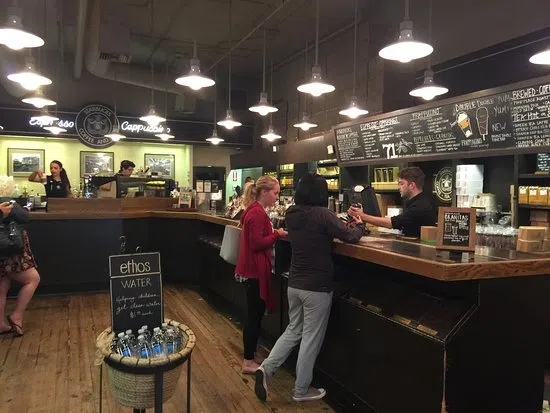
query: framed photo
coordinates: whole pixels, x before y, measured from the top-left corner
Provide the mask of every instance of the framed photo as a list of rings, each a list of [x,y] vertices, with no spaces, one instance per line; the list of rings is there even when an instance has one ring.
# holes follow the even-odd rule
[[[158,176],[165,178],[174,179],[175,175],[175,155],[163,154],[144,154],[144,168],[150,167],[150,173],[157,173]]]
[[[81,176],[86,176],[100,174],[114,174],[114,152],[102,152],[84,151],[80,151],[80,168]]]
[[[26,149],[8,148],[8,175],[16,177],[28,177],[33,172],[38,169],[44,170],[45,154],[45,150],[39,149]]]

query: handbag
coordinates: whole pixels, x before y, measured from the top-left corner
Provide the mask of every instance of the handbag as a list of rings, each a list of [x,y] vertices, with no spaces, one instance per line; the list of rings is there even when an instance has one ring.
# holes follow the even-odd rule
[[[0,224],[0,259],[5,259],[22,253],[24,244],[23,239],[23,232],[21,226],[14,221],[2,221]]]
[[[220,252],[220,257],[230,264],[236,265],[239,256],[241,228],[236,226],[226,225],[225,228],[221,247]]]

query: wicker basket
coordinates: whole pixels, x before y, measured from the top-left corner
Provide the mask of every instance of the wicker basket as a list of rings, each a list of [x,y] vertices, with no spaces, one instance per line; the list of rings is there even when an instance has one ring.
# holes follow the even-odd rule
[[[163,402],[169,400],[173,395],[182,370],[183,364],[189,357],[195,345],[196,339],[191,329],[183,324],[178,325],[183,338],[182,348],[179,352],[162,358],[146,359],[138,359],[134,357],[125,357],[111,351],[110,346],[115,333],[109,328],[103,331],[96,340],[96,345],[100,360],[105,363],[108,373],[111,389],[115,398],[121,405],[136,409],[146,409],[154,407],[155,397],[155,373],[163,371]],[[168,324],[175,326],[174,320],[164,319]]]

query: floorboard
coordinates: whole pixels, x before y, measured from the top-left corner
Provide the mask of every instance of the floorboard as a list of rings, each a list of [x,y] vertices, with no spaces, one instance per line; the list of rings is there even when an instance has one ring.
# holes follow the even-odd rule
[[[100,368],[96,365],[95,338],[110,322],[108,293],[50,297],[36,297],[31,303],[25,318],[25,336],[21,338],[0,337],[0,412],[35,413],[67,412],[72,413],[99,413]],[[165,290],[165,307],[166,317],[179,320],[190,327],[197,336],[197,345],[192,356],[192,413],[261,413],[265,412],[290,413],[304,412],[325,413],[334,411],[323,401],[299,404],[292,401],[293,376],[287,371],[281,370],[270,379],[270,398],[266,404],[259,402],[253,393],[254,377],[242,375],[239,370],[242,359],[242,335],[240,329],[229,319],[218,312],[196,292],[179,286],[167,286]],[[179,413],[185,411],[186,399],[186,367],[178,383],[176,394],[164,406],[164,413]],[[102,413],[132,412],[132,409],[122,407],[117,404],[109,390],[107,376],[104,369]],[[8,313],[14,303],[11,299],[8,303]]]

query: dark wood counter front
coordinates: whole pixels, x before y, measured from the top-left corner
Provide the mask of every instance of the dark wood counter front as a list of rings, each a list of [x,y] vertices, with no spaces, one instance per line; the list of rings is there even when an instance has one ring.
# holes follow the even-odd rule
[[[550,254],[532,254],[519,252],[512,250],[503,250],[485,247],[477,247],[474,254],[463,253],[453,254],[447,251],[441,251],[432,246],[413,241],[399,239],[394,236],[377,235],[365,237],[357,244],[353,245],[335,241],[334,252],[340,255],[443,281],[457,281],[550,274]],[[32,221],[53,220],[124,220],[139,219],[194,220],[223,226],[228,225],[237,225],[238,221],[212,215],[194,212],[164,211],[126,211],[114,212],[110,211],[60,212],[32,212],[31,217]]]

